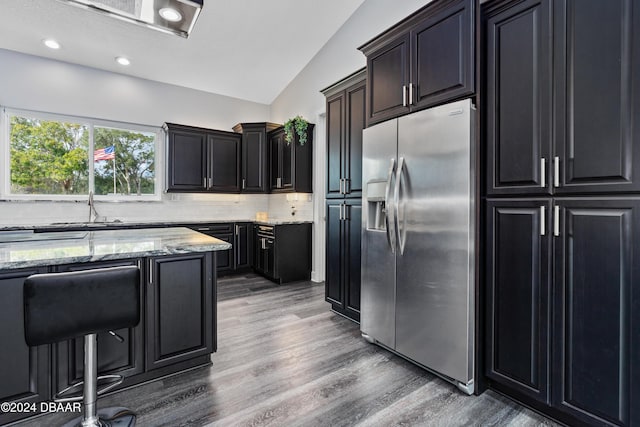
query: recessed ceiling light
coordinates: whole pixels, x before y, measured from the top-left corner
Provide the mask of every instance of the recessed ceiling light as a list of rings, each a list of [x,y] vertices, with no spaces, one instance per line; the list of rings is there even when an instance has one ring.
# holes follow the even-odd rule
[[[115,58],[116,62],[121,65],[126,66],[130,65],[130,60],[125,57],[122,57],[120,56]]]
[[[177,10],[172,8],[167,7],[165,8],[161,8],[159,11],[160,16],[166,20],[172,22],[177,22],[182,20],[182,16]]]
[[[58,42],[52,39],[47,39],[43,40],[44,45],[51,49],[59,49],[61,46]]]

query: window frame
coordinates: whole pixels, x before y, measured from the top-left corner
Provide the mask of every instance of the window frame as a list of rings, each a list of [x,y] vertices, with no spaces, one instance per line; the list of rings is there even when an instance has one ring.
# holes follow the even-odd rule
[[[154,194],[130,195],[94,195],[94,199],[103,202],[130,202],[161,201],[164,188],[164,148],[165,132],[161,127],[125,122],[44,112],[7,107],[3,107],[0,117],[0,147],[2,160],[0,165],[4,172],[0,174],[0,199],[9,201],[13,200],[20,201],[87,201],[90,192],[94,191],[94,163],[92,154],[95,150],[94,145],[94,127],[102,127],[149,133],[155,134],[155,159]],[[85,194],[17,194],[11,193],[10,126],[12,116],[73,123],[87,126],[89,132],[88,163],[88,182],[89,192]]]

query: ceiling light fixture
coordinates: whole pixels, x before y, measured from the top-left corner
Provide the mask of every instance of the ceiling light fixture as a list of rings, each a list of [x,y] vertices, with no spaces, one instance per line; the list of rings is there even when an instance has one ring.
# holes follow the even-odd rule
[[[59,49],[61,46],[58,42],[52,39],[47,39],[43,40],[44,45],[51,49]]]
[[[168,7],[164,7],[166,8],[161,8],[158,13],[163,18],[168,21],[173,22],[178,22],[182,20],[182,15],[176,9]]]
[[[126,66],[130,65],[130,60],[125,57],[120,56],[115,58],[116,62],[121,65]]]

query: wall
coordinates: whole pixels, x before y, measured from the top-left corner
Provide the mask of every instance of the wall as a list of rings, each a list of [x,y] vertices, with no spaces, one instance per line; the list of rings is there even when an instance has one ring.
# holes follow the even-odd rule
[[[315,190],[313,203],[314,207],[314,280],[324,281],[325,245],[325,213],[324,200],[326,153],[326,142],[324,125],[325,99],[320,91],[366,65],[366,58],[357,48],[396,23],[427,4],[430,0],[366,0],[275,100],[271,105],[270,120],[276,122],[284,122],[288,118],[299,114],[316,124],[315,146],[314,185]]]
[[[265,105],[104,71],[0,49],[0,67],[2,74],[0,81],[0,106],[160,126],[166,121],[204,127],[228,130],[238,122],[267,121],[269,108]],[[165,194],[159,202],[126,202],[116,203],[96,202],[97,211],[108,220],[137,221],[243,219],[254,219],[256,211],[270,211],[269,195],[233,195]],[[87,202],[83,200],[76,202],[0,202],[0,224],[32,225],[64,222],[87,221],[89,214]],[[312,211],[310,202],[298,202],[301,207],[298,218],[311,219]],[[290,212],[282,209],[276,199],[272,204],[274,211],[269,215],[273,218],[290,216]]]

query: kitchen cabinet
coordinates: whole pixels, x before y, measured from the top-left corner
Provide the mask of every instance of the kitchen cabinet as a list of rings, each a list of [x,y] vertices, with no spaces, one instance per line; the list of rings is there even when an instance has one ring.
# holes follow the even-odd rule
[[[240,192],[240,153],[241,135],[236,133],[166,123],[165,127],[167,134],[167,191],[172,192]]]
[[[309,280],[311,275],[311,223],[280,224],[275,225],[256,223],[254,227],[254,271],[280,284],[294,281]]]
[[[233,246],[234,254],[234,270],[239,271],[250,268],[252,264],[253,246],[253,223],[246,222],[242,223],[234,223],[235,233]]]
[[[230,249],[216,252],[216,269],[218,276],[238,272],[250,268],[252,263],[253,247],[252,240],[253,236],[252,223],[242,222],[238,223],[188,224],[188,226],[194,230],[211,236],[232,244]]]
[[[240,123],[233,127],[234,132],[242,133],[241,166],[241,191],[244,193],[269,193],[269,181],[270,171],[269,156],[270,156],[267,138],[267,133],[280,126],[273,123],[264,122],[260,123]]]
[[[348,199],[344,200],[327,200],[326,223],[326,263],[325,286],[325,298],[332,306],[333,310],[357,322],[360,320],[361,259],[361,236],[362,208],[360,199]]]
[[[362,132],[366,125],[366,69],[362,69],[348,77],[322,91],[326,98],[327,126],[327,184],[326,199],[351,197],[358,198],[362,196]]]
[[[46,272],[46,269],[25,269],[0,272],[0,286],[2,286],[2,299],[0,299],[0,340],[2,344],[0,350],[0,402],[36,403],[49,400],[51,395],[50,370],[50,346],[46,345],[35,347],[28,347],[24,339],[23,282],[29,275]],[[0,413],[0,424],[5,424],[29,415],[22,412],[14,413]]]
[[[144,322],[141,320],[137,327],[113,330],[122,340],[110,335],[108,331],[98,333],[99,350],[97,354],[97,361],[98,375],[121,375],[126,378],[144,372]],[[84,341],[81,337],[63,342],[57,343],[52,346],[56,356],[53,368],[54,393],[59,392],[73,384],[83,380],[84,370]],[[112,261],[67,265],[56,267],[56,272],[80,271],[98,268],[104,268],[120,266],[142,266],[142,260],[128,260]],[[144,286],[140,286],[140,301],[144,301]],[[123,388],[128,384],[122,384],[116,388]]]
[[[291,143],[287,143],[285,139],[284,128],[281,127],[269,133],[269,143],[271,154],[270,172],[271,170],[270,189],[272,193],[294,192],[303,193],[312,193],[313,163],[313,134],[314,124],[309,123],[307,130],[307,140],[304,145],[300,145],[298,134],[294,132],[294,139]]]
[[[632,124],[640,111],[640,78],[634,70],[640,62],[640,32],[640,13],[632,7],[632,0],[616,0],[612,2],[563,0],[551,2],[547,0],[530,0],[522,2],[497,2],[485,11],[486,81],[486,121],[488,154],[487,159],[487,195],[538,194],[608,194],[640,191],[640,129]]]
[[[216,300],[214,280],[215,261],[211,253],[194,253],[183,255],[148,258],[148,267],[146,301],[146,370],[152,370],[200,356],[208,355],[216,350]]]
[[[475,13],[477,6],[477,0],[444,0],[430,4],[359,48],[367,56],[367,122],[368,126],[388,119],[475,94]]]

